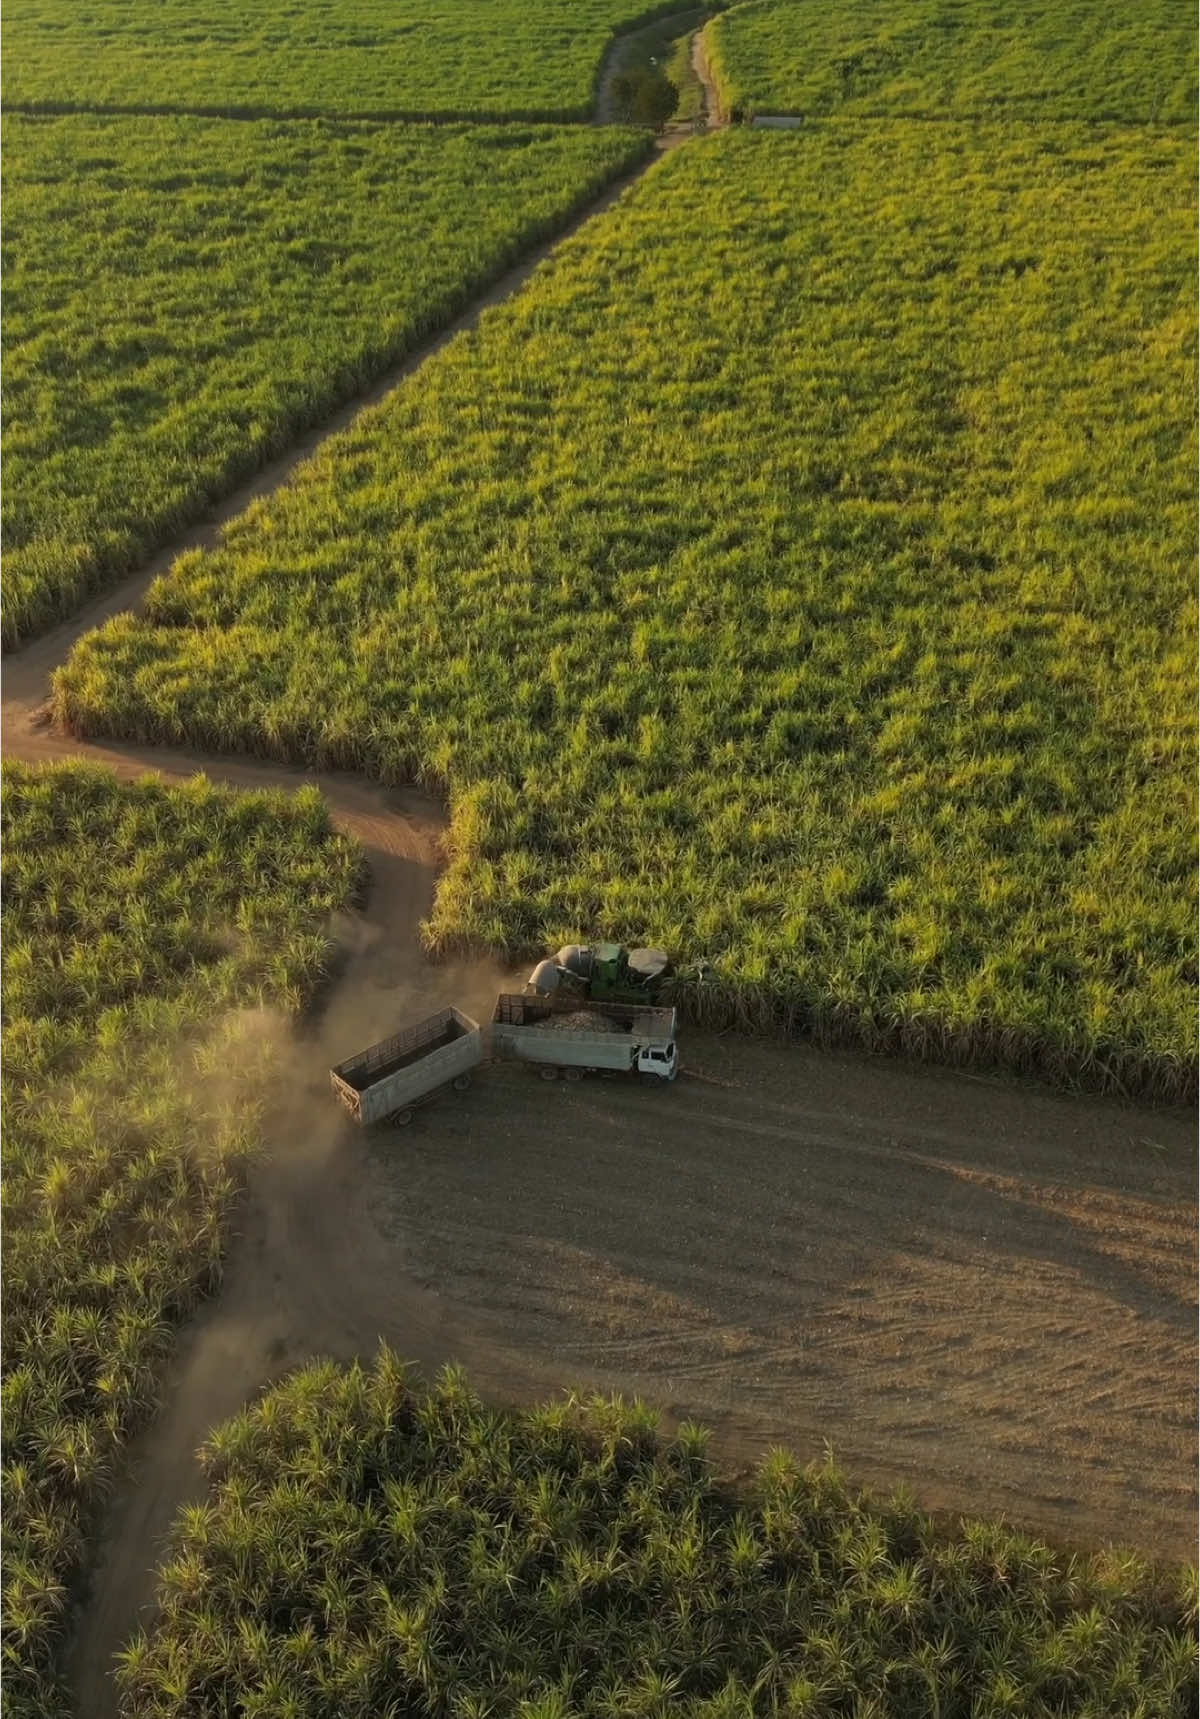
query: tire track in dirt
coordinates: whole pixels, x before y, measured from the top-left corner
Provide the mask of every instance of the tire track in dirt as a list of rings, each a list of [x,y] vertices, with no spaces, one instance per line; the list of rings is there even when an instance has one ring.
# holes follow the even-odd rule
[[[304,1359],[369,1357],[381,1337],[428,1372],[454,1358],[491,1399],[518,1401],[570,1384],[642,1394],[712,1425],[722,1465],[742,1469],[774,1442],[814,1456],[827,1436],[859,1479],[882,1486],[906,1480],[929,1507],[1009,1516],[1081,1544],[1124,1538],[1155,1554],[1184,1555],[1195,1545],[1195,1180],[1192,1124],[1186,1114],[1059,1097],[1033,1087],[807,1049],[693,1035],[686,1051],[706,1077],[661,1094],[615,1081],[561,1088],[495,1068],[463,1099],[431,1107],[403,1135],[364,1139],[341,1116],[326,1086],[326,1067],[411,1016],[452,1001],[485,1019],[505,974],[487,961],[434,966],[423,957],[418,928],[431,907],[446,832],[443,808],[415,789],[385,789],[358,777],[158,747],[81,743],[52,729],[44,716],[48,677],[83,631],[132,606],[182,549],[213,542],[227,519],[288,480],[296,464],[528,277],[550,244],[505,276],[469,311],[124,585],[4,663],[3,753],[32,762],[75,756],[111,766],[122,776],[205,774],[232,787],[320,787],[336,824],[363,842],[373,878],[369,905],[340,922],[338,979],[287,1053],[262,1158],[251,1167],[220,1292],[181,1333],[158,1416],[130,1446],[127,1477],[114,1498],[70,1670],[80,1714],[112,1713],[111,1659],[153,1599],[153,1569],[179,1506],[204,1492],[195,1452],[210,1429]],[[612,204],[634,175],[608,191],[571,229]]]

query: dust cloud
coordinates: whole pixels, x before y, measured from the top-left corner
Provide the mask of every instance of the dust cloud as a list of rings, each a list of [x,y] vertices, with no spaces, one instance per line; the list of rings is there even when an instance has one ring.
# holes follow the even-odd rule
[[[204,1479],[197,1455],[213,1427],[239,1411],[291,1369],[320,1355],[343,1361],[372,1354],[381,1339],[433,1357],[446,1345],[437,1297],[397,1296],[398,1251],[379,1233],[373,1214],[376,1194],[361,1132],[337,1103],[328,1074],[334,1064],[451,1003],[486,1026],[497,994],[517,977],[489,958],[430,962],[419,947],[419,924],[432,901],[433,867],[367,846],[374,878],[369,911],[340,913],[330,922],[330,976],[300,1021],[269,1007],[242,1008],[225,1014],[202,1044],[176,1059],[177,1096],[195,1104],[202,1138],[207,1127],[213,1153],[224,1156],[224,1130],[258,1119],[259,1145],[244,1164],[246,1191],[235,1209],[221,1292],[184,1331],[165,1385],[163,1409],[129,1450],[129,1475],[110,1516],[70,1669],[79,1710],[101,1718],[116,1711],[111,1656],[148,1617],[153,1598],[153,1573],[180,1505],[204,1496]]]

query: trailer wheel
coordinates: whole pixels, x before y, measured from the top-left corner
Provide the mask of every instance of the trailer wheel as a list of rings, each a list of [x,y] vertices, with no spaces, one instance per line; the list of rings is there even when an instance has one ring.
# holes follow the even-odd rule
[[[582,1080],[584,1071],[576,1067],[568,1067],[564,1072],[564,1078],[569,1082],[575,1083]]]
[[[462,1092],[468,1090],[471,1085],[471,1077],[465,1073],[454,1078],[452,1085],[455,1091]]]
[[[558,1079],[558,1069],[550,1065],[542,1065],[539,1071],[541,1078],[546,1081],[552,1081]]]
[[[402,1109],[391,1116],[390,1121],[392,1126],[398,1128],[405,1127],[410,1124],[413,1119],[413,1113],[412,1109]]]

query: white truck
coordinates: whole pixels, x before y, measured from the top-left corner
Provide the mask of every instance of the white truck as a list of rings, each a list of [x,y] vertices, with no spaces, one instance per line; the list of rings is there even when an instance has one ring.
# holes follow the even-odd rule
[[[493,1054],[539,1064],[543,1078],[577,1080],[586,1073],[628,1071],[671,1082],[678,1073],[675,1009],[641,1005],[502,993],[498,998],[490,1028]]]
[[[448,1087],[462,1091],[470,1085],[471,1072],[483,1058],[482,1035],[477,1021],[450,1006],[336,1065],[330,1072],[332,1088],[357,1122],[365,1126],[386,1120],[395,1125],[408,1124],[415,1109]]]

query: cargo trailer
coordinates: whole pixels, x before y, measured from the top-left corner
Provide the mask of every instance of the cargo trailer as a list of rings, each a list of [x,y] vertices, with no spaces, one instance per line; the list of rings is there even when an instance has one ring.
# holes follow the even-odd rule
[[[450,1086],[461,1091],[470,1085],[471,1071],[483,1060],[482,1036],[478,1023],[456,1008],[447,1007],[333,1067],[330,1077],[335,1093],[357,1122],[366,1126],[386,1120],[397,1126],[411,1121],[413,1110]]]
[[[545,1078],[579,1079],[584,1073],[625,1071],[670,1081],[678,1074],[675,1009],[567,998],[502,993],[498,998],[490,1030],[493,1055],[540,1064]]]

